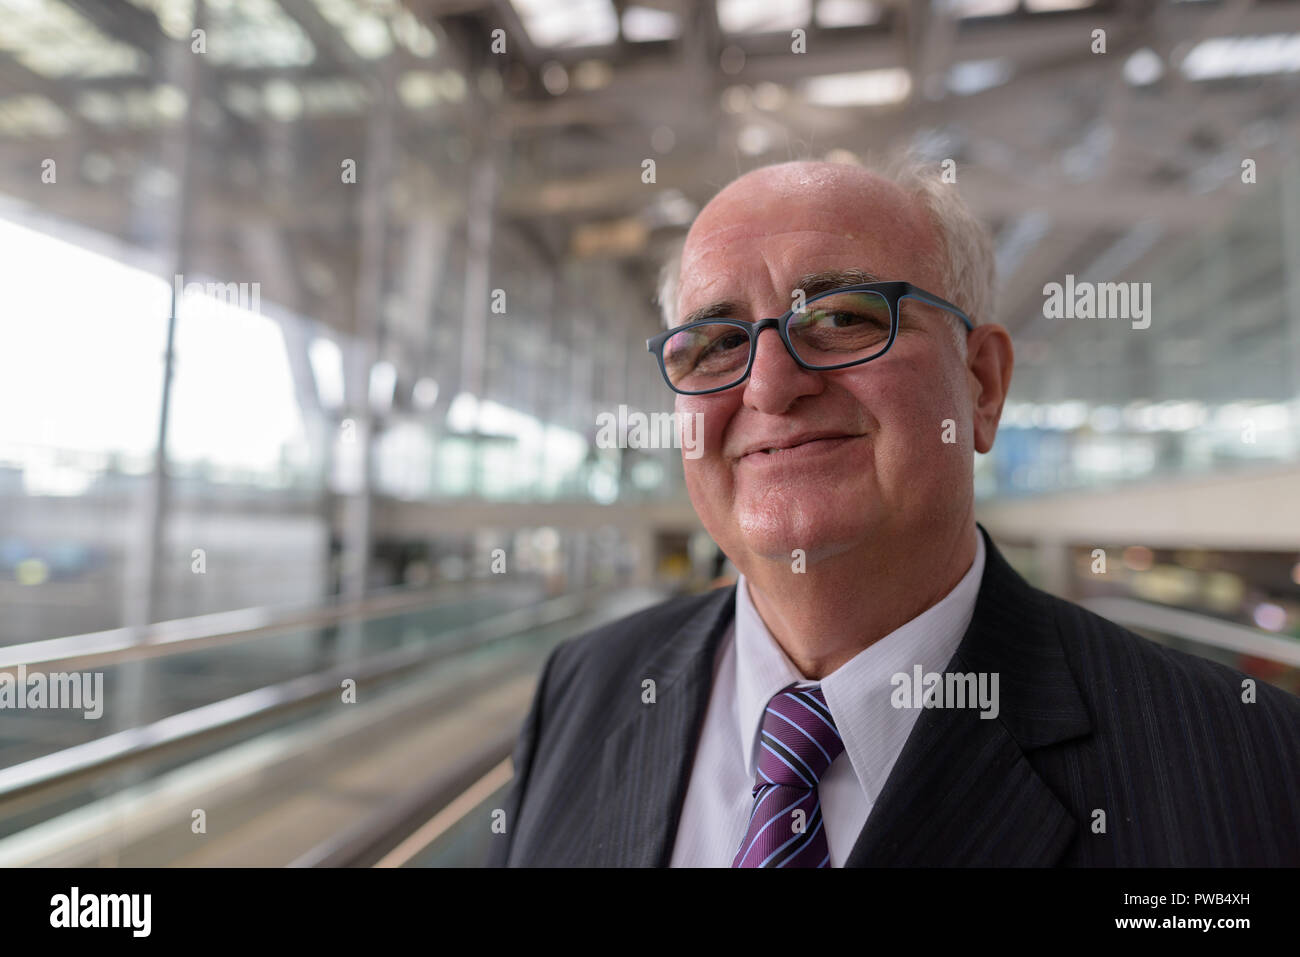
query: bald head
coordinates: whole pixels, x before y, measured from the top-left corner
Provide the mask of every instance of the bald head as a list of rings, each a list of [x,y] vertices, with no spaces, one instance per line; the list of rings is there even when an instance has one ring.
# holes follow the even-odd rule
[[[835,163],[800,161],[764,167],[745,174],[724,188],[701,212],[689,232],[683,250],[679,289],[707,290],[723,278],[708,275],[709,252],[742,234],[751,239],[766,235],[781,235],[786,245],[795,247],[825,235],[840,236],[847,247],[885,238],[909,250],[907,275],[884,275],[864,261],[856,267],[885,279],[906,279],[944,296],[940,263],[942,248],[933,223],[922,206],[900,186],[865,168]]]
[[[880,279],[906,279],[954,302],[967,312],[973,323],[992,321],[994,268],[991,236],[972,215],[953,185],[943,183],[935,169],[908,162],[882,172],[855,165],[817,161],[796,161],[762,167],[738,177],[717,194],[698,215],[678,256],[671,257],[661,274],[658,300],[666,327],[680,323],[684,315],[679,298],[686,271],[692,268],[695,254],[709,241],[725,240],[729,232],[766,229],[788,223],[793,216],[811,228],[837,231],[849,242],[885,235],[891,243],[906,242],[911,256],[906,275],[880,275]],[[931,278],[928,287],[921,276]]]
[[[820,161],[795,161],[758,168],[737,178],[720,191],[701,213],[692,232],[727,208],[748,204],[751,215],[758,217],[786,204],[808,205],[822,203],[839,204],[842,209],[849,206],[879,202],[903,206],[906,202],[904,191],[885,177],[864,167]]]
[[[798,210],[804,219],[838,227],[848,234],[858,234],[894,219],[909,221],[914,228],[927,228],[925,213],[903,187],[880,174],[859,166],[816,161],[796,161],[759,168],[743,175],[729,184],[711,200],[697,218],[688,235],[685,251],[689,250],[694,238],[729,226],[733,228],[785,220]]]

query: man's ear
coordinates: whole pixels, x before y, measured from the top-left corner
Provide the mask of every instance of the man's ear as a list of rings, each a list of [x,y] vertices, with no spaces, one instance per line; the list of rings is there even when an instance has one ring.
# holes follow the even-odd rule
[[[977,452],[986,453],[992,448],[1006,395],[1011,381],[1014,359],[1012,340],[1005,328],[997,324],[978,325],[969,333],[967,341],[967,365],[973,405],[974,446]]]

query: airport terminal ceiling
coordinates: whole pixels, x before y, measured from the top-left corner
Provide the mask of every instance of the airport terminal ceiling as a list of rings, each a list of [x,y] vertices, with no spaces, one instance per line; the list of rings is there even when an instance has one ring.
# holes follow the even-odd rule
[[[470,225],[484,211],[493,221],[489,273],[508,273],[514,329],[576,297],[548,321],[624,326],[630,344],[654,331],[654,272],[696,210],[737,172],[768,162],[838,152],[876,158],[906,144],[931,161],[954,160],[964,196],[995,230],[1001,279],[997,316],[1017,337],[1019,365],[1014,399],[1033,401],[1211,398],[1216,376],[1189,382],[1188,366],[1225,349],[1219,317],[1253,310],[1250,339],[1232,345],[1255,370],[1260,399],[1286,398],[1295,372],[1269,343],[1269,323],[1295,323],[1277,303],[1256,303],[1250,282],[1282,269],[1281,224],[1252,211],[1279,208],[1279,170],[1295,155],[1299,9],[1296,3],[879,2],[656,2],[269,0],[6,0],[0,23],[0,190],[25,208],[82,224],[148,252],[182,241],[184,270],[199,277],[257,276],[264,299],[350,335],[377,335],[405,385],[430,372],[449,402],[461,357],[448,330],[461,311]],[[1089,270],[1101,281],[1160,270],[1188,280],[1193,300],[1216,299],[1220,309],[1190,309],[1183,350],[1152,356],[1137,336],[1102,344],[1094,331],[1041,319],[1042,278]],[[1096,362],[1065,374],[1050,367],[1056,348]],[[507,347],[493,381],[503,388],[517,360]],[[1243,187],[1241,156],[1269,174]],[[59,162],[57,189],[38,175],[46,158]],[[655,183],[642,182],[644,161],[655,161]],[[359,171],[354,184],[340,178],[349,160]],[[1086,37],[1105,30],[1104,54]],[[372,188],[384,201],[366,212]],[[496,53],[491,30],[506,31]]]

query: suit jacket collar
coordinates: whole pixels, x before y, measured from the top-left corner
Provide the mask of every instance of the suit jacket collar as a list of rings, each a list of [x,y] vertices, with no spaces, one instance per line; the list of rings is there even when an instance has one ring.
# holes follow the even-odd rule
[[[615,729],[605,741],[598,789],[597,810],[591,832],[591,860],[595,866],[623,867],[668,866],[700,731],[712,689],[714,659],[720,641],[735,611],[735,586],[716,590],[706,598],[702,609],[662,644],[636,680],[639,685],[649,678],[655,682],[655,703],[637,703],[635,713]]]
[[[947,670],[999,674],[999,715],[987,720],[975,709],[927,709],[921,714],[846,862],[846,866],[983,864],[1041,866],[1056,863],[1079,826],[1025,759],[1026,752],[1090,732],[1086,708],[1067,666],[1048,597],[1028,585],[1008,564],[981,526],[986,546],[986,563],[972,620]],[[712,687],[714,656],[734,612],[735,590],[732,586],[706,597],[701,611],[659,646],[642,676],[656,680],[656,703],[642,704],[607,737],[603,750],[597,809],[590,836],[591,862],[599,866],[666,866],[671,857],[680,813]]]

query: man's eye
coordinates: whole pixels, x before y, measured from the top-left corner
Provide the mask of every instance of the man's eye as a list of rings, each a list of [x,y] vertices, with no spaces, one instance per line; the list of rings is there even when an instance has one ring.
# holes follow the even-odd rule
[[[871,313],[839,310],[838,311],[821,313],[816,316],[815,320],[818,324],[840,328],[868,324],[880,324],[879,316]]]
[[[736,333],[730,335],[724,336],[710,343],[705,352],[706,354],[722,352],[733,349],[739,348],[748,344],[748,337],[740,333]]]

